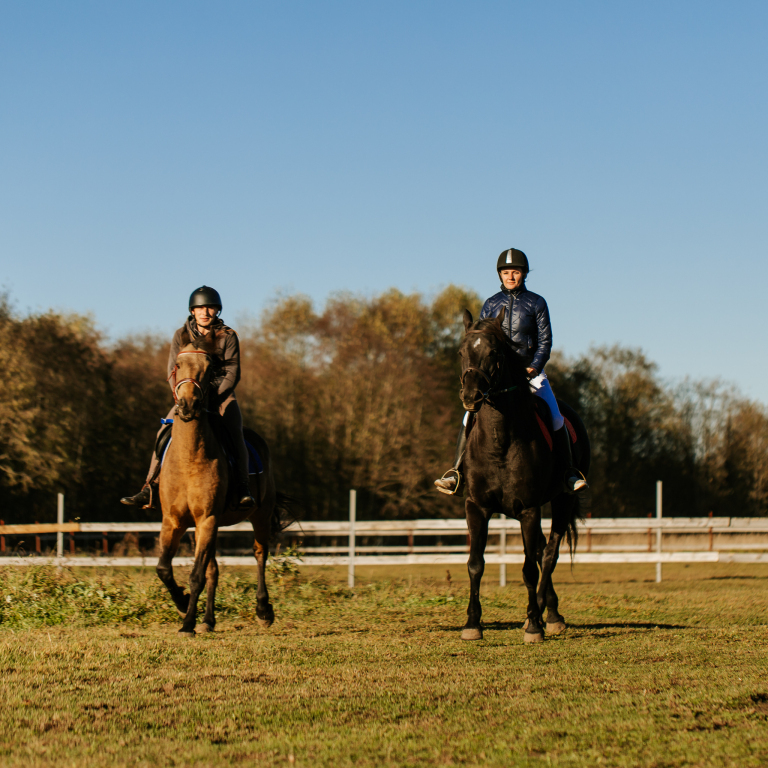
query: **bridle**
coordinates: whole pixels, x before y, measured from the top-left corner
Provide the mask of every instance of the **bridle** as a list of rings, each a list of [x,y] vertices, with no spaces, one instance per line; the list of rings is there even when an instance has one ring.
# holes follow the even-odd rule
[[[208,387],[207,385],[205,391],[198,380],[193,378],[185,378],[175,383],[173,390],[173,394],[175,402],[178,406],[178,391],[181,385],[188,383],[192,383],[200,393],[201,400],[204,400],[207,392]],[[194,350],[179,352],[178,356],[195,354],[204,355],[209,358],[211,356],[204,351]],[[177,367],[175,367],[171,375],[175,374]]]
[[[484,393],[481,389],[482,402],[490,402],[491,398],[498,395],[507,393],[517,389],[517,385],[495,390],[493,388],[493,380],[497,374],[502,375],[506,364],[506,358],[502,349],[501,356],[501,361],[496,363],[496,368],[492,371],[490,377],[483,369],[473,366],[469,366],[463,370],[460,379],[462,390],[464,387],[464,381],[465,377],[469,372],[473,371],[479,374],[487,382],[488,388]],[[468,331],[465,335],[476,334],[489,335],[485,330],[476,329]]]

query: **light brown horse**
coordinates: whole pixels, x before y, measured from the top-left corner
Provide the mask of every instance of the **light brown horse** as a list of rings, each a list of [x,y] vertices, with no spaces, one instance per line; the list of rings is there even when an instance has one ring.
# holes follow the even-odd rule
[[[163,518],[160,539],[161,552],[157,567],[158,576],[168,589],[184,622],[178,634],[193,637],[196,632],[211,632],[215,626],[215,596],[218,579],[218,567],[215,555],[218,528],[249,519],[255,532],[254,553],[257,561],[258,582],[256,615],[263,626],[270,626],[274,620],[274,610],[269,601],[265,573],[270,535],[279,528],[280,509],[286,498],[276,492],[268,446],[257,434],[248,432],[262,461],[264,474],[251,477],[251,493],[257,506],[242,510],[228,504],[229,467],[227,458],[211,425],[207,409],[208,391],[212,376],[219,362],[205,336],[201,336],[192,343],[184,346],[178,355],[175,394],[177,409],[172,428],[172,440],[167,450],[159,481],[159,492]],[[195,557],[187,595],[174,579],[172,561],[184,532],[195,526]],[[204,621],[196,627],[197,603],[204,584],[208,585]]]

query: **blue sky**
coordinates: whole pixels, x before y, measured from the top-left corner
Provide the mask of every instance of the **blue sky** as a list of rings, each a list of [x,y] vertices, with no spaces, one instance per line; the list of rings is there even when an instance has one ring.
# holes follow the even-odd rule
[[[371,294],[393,286],[430,295],[451,281],[488,296],[497,290],[494,259],[509,245],[526,250],[534,269],[528,285],[549,300],[556,347],[573,356],[598,343],[640,346],[668,379],[721,377],[737,384],[745,394],[768,403],[767,305],[762,296],[768,275],[768,143],[768,3],[682,2],[414,3],[174,2],[0,2],[0,281],[20,311],[58,309],[91,314],[112,337],[149,330],[170,334],[184,318],[187,295],[197,284],[213,284],[224,296],[226,320],[257,314],[278,291],[307,293],[320,305],[331,292],[342,290]]]

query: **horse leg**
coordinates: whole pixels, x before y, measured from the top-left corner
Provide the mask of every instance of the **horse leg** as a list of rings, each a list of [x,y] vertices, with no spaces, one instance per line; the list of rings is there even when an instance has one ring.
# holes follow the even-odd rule
[[[537,596],[537,587],[539,576],[537,554],[541,532],[541,512],[539,507],[534,507],[523,510],[521,518],[521,529],[525,555],[525,559],[522,571],[529,598],[526,623],[524,633],[524,641],[528,643],[541,642],[543,638],[542,618]]]
[[[215,556],[211,558],[206,571],[206,583],[207,591],[206,610],[202,623],[195,628],[196,633],[204,633],[213,631],[215,627],[215,596],[217,587],[219,571],[217,562]]]
[[[542,531],[541,532],[537,549],[537,553],[536,557],[540,570],[542,570],[542,561],[547,544],[547,540]],[[542,601],[540,596],[538,600],[540,611],[543,613],[546,603]],[[526,618],[523,628],[525,630],[528,626],[528,619]]]
[[[258,520],[251,520],[254,531],[254,553],[257,563],[257,572],[258,578],[256,615],[261,626],[270,627],[274,621],[274,610],[269,600],[269,596],[266,584],[266,565],[269,554],[270,516],[264,514],[264,510],[260,508]]]
[[[542,612],[546,603],[547,612],[546,627],[547,633],[558,634],[564,631],[566,627],[565,620],[558,610],[559,600],[553,586],[552,575],[558,562],[560,546],[567,530],[567,523],[574,500],[568,496],[562,495],[552,501],[552,527],[549,541],[546,548],[542,562],[542,583],[546,577],[545,590],[540,587],[539,594],[539,602]]]
[[[480,599],[480,585],[484,570],[484,551],[487,543],[488,527],[488,521],[482,511],[476,503],[468,498],[465,506],[467,523],[470,536],[470,556],[468,562],[468,570],[470,581],[470,596],[467,614],[467,622],[462,631],[461,640],[477,640],[482,639],[483,634],[480,622],[482,614]]]
[[[565,630],[564,618],[558,613],[558,598],[552,583],[552,574],[558,561],[560,544],[562,540],[562,534],[555,531],[554,526],[542,559],[542,572],[537,596],[539,608],[542,613],[545,605],[547,609],[546,629],[549,634],[557,634]]]
[[[206,575],[210,561],[215,559],[215,551],[217,528],[217,521],[215,515],[210,515],[196,526],[196,546],[195,559],[189,581],[189,605],[179,634],[183,636],[195,636],[195,631],[198,599],[206,580]]]
[[[180,615],[185,616],[189,606],[189,595],[184,593],[184,589],[177,584],[174,577],[172,565],[172,560],[177,551],[182,537],[186,531],[186,527],[173,527],[173,523],[164,518],[160,535],[160,555],[156,569],[158,576],[168,590]]]

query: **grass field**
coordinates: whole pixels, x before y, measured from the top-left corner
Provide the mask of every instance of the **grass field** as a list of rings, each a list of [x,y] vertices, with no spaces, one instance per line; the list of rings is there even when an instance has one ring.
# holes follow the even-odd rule
[[[768,766],[768,568],[729,566],[665,566],[663,584],[653,584],[652,566],[578,567],[572,575],[566,564],[557,571],[562,610],[571,628],[563,635],[531,647],[522,643],[525,594],[516,574],[504,590],[494,586],[495,569],[488,569],[484,597],[485,640],[469,644],[458,639],[466,608],[466,570],[454,568],[451,583],[438,567],[363,571],[355,591],[345,588],[341,571],[319,569],[272,579],[277,622],[267,631],[254,624],[253,570],[222,574],[217,632],[188,639],[176,637],[179,622],[151,572],[58,573],[53,569],[0,571],[0,765],[9,766],[221,765],[234,764],[313,766],[489,765],[494,766]]]

